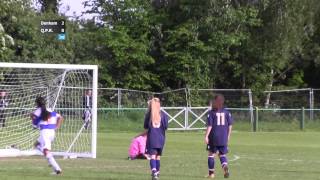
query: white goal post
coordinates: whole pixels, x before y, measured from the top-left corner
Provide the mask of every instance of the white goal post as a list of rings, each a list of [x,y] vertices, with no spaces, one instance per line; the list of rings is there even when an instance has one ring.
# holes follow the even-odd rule
[[[35,99],[40,96],[45,97],[47,101],[47,107],[61,114],[65,118],[61,128],[56,133],[56,138],[52,146],[52,151],[54,155],[58,155],[66,157],[81,157],[96,158],[97,136],[97,109],[98,65],[48,64],[18,63],[0,63],[0,157],[10,157],[34,155],[42,154],[34,148],[34,143],[37,139],[39,135],[39,130],[32,128],[30,115],[35,109]],[[84,94],[90,90],[92,91],[92,96],[91,107],[87,107],[84,102]]]

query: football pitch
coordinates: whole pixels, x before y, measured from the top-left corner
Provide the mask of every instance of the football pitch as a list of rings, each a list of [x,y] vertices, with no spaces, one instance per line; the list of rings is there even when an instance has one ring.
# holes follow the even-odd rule
[[[313,180],[320,179],[320,133],[314,132],[295,132],[279,133],[275,132],[267,133],[234,132],[231,140],[229,157],[230,163],[231,177],[228,179],[241,180]],[[108,132],[99,134],[98,145],[98,155],[97,159],[67,159],[69,160],[57,159],[64,171],[61,176],[57,176],[49,175],[51,170],[48,166],[45,159],[38,157],[6,158],[0,158],[0,180],[17,180],[70,179],[74,180],[89,179],[123,180],[127,179],[134,180],[146,180],[151,179],[149,172],[149,164],[147,160],[138,160],[130,161],[126,159],[128,146],[135,133],[123,133]],[[167,141],[164,153],[161,163],[161,175],[160,179],[174,180],[178,179],[185,180],[199,180],[203,179],[207,172],[207,156],[203,139],[203,132],[168,132],[167,137]],[[216,161],[216,179],[223,179],[219,161]]]

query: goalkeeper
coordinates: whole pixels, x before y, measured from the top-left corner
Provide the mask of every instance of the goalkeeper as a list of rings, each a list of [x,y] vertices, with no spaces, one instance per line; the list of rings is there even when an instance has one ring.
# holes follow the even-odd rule
[[[149,154],[145,154],[146,148],[147,134],[145,133],[141,133],[143,134],[139,135],[132,139],[128,152],[128,158],[129,160],[140,159],[150,159],[148,155]]]

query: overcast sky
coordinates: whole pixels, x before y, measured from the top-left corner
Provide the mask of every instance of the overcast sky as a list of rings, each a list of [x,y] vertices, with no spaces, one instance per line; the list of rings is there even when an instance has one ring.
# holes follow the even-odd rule
[[[74,16],[74,14],[78,16],[80,16],[82,12],[86,10],[84,7],[83,2],[87,1],[85,0],[61,0],[60,4],[62,5],[60,7],[58,12],[63,13],[70,17],[70,16]],[[90,19],[94,16],[90,15],[87,14],[83,16],[83,18]],[[36,0],[33,1],[36,2]]]
[[[74,14],[74,13],[78,16],[80,16],[82,12],[86,10],[84,7],[83,2],[87,0],[61,0],[60,12],[65,13],[66,13],[67,16],[73,16]],[[92,16],[87,14],[83,16],[85,17],[83,18],[91,18]],[[69,11],[67,11],[68,9],[69,7]]]

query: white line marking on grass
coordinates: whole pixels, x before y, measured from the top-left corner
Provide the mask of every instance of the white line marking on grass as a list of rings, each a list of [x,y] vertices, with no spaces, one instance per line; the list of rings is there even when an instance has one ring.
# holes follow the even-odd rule
[[[102,166],[75,166],[77,165],[72,166],[68,165],[65,165],[61,167],[67,169],[126,169],[134,167],[132,166],[125,166],[127,165],[121,166],[110,166],[106,165]],[[22,167],[18,167],[20,166],[13,168],[16,170],[24,170],[28,168],[33,169],[42,169],[40,170],[47,169],[52,169],[48,166],[44,165],[45,166],[38,166]],[[12,168],[10,167],[6,168],[0,168],[3,170],[12,170]],[[145,167],[146,166],[134,166],[135,168],[139,168],[141,169]]]
[[[229,162],[233,162],[239,160],[240,158],[240,156],[234,155],[234,158],[230,160],[229,161]]]
[[[293,159],[287,158],[289,159],[279,158],[268,158],[253,156],[245,155],[241,155],[242,160],[243,159],[263,161],[272,161],[287,162],[291,162],[302,163],[300,162],[309,163],[318,163],[316,164],[320,163],[320,161],[318,160],[302,159],[304,160],[300,159]]]
[[[13,168],[9,167],[4,167],[3,169],[3,167],[0,169],[5,170],[23,170],[28,169],[25,167],[21,167],[17,166]],[[50,167],[48,166],[32,166],[28,167],[28,168],[35,169],[42,169],[40,170],[45,169],[50,169]]]
[[[278,159],[274,159],[272,160],[279,161],[285,161],[298,162],[303,162],[303,160],[293,159],[284,159],[280,158]]]

